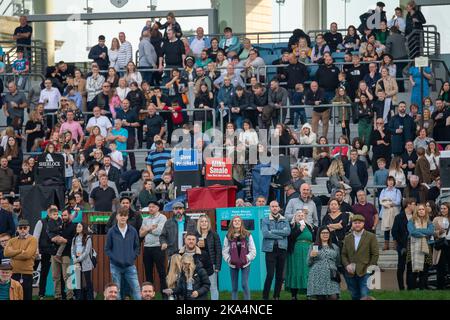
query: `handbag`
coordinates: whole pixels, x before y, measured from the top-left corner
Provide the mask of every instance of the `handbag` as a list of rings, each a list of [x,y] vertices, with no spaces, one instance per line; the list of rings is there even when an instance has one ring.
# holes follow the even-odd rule
[[[327,258],[327,262],[330,269],[330,277],[331,281],[333,281],[337,283],[340,283],[341,281],[341,277],[339,271],[336,269],[332,269],[330,266],[328,259]]]
[[[445,234],[446,236],[442,238],[440,238],[434,241],[433,245],[432,245],[435,250],[441,250],[448,247],[449,245],[448,241],[446,237],[447,236],[450,229],[449,227],[446,232]]]

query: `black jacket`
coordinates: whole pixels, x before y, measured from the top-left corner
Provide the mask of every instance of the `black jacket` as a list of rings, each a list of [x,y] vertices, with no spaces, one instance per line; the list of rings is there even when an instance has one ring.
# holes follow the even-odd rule
[[[198,292],[198,298],[192,298],[190,293],[187,288],[187,281],[186,276],[184,272],[181,273],[180,277],[177,282],[177,285],[173,292],[178,298],[180,300],[207,300],[207,295],[210,289],[210,281],[206,271],[202,268],[197,266],[193,276],[193,290]]]
[[[305,96],[305,105],[315,105],[315,101],[321,101],[321,105],[326,103],[324,95],[324,90],[320,88],[318,88],[318,89],[315,93],[311,90],[307,90]],[[316,107],[312,109],[316,112],[323,112],[329,109],[328,107]]]
[[[255,107],[263,107],[268,105],[268,90],[264,90],[263,94],[261,96],[255,95],[253,92],[252,97],[252,106]]]
[[[250,95],[245,89],[241,97],[237,97],[239,96],[236,94],[233,95],[231,105],[232,107],[236,107],[240,109],[241,112],[245,110],[249,107],[251,106],[251,97]]]
[[[395,217],[394,220],[393,226],[391,231],[393,239],[397,242],[398,246],[398,249],[402,249],[407,247],[408,235],[409,235],[407,226],[408,222],[405,212],[402,209],[402,212]]]
[[[0,234],[5,233],[10,234],[11,237],[15,236],[16,230],[12,214],[11,212],[8,212],[3,209],[0,209]]]
[[[303,84],[308,78],[308,72],[306,66],[302,63],[298,62],[295,64],[290,64],[286,67],[287,89],[295,89],[295,85],[300,83]]]
[[[94,60],[98,65],[101,71],[102,70],[107,70],[109,66],[110,60],[109,62],[108,49],[105,45],[102,49],[99,45],[95,45],[97,46],[92,47],[89,53],[88,58]],[[103,59],[99,57],[102,53],[106,53],[106,59]]]
[[[316,75],[316,79],[319,83],[319,87],[325,90],[326,91],[335,91],[339,84],[338,75],[340,71],[334,64],[328,65],[323,64],[325,65],[320,65],[317,71]]]
[[[76,234],[76,224],[70,221],[71,222],[63,222],[61,234],[61,238],[62,237],[67,240],[67,242],[62,254],[62,256],[66,256],[70,257],[71,255],[71,249],[72,241]]]
[[[201,251],[205,250],[208,252],[209,258],[212,265],[215,270],[219,270],[221,269],[222,259],[222,247],[220,239],[217,233],[213,231],[209,231],[209,232],[205,241],[206,247],[201,249],[203,250]],[[201,236],[197,231],[197,238],[198,238],[202,237]]]
[[[301,234],[303,232],[298,225],[294,225],[293,227],[291,224],[291,232],[289,236],[288,237],[288,253],[291,254],[294,252],[295,244],[297,240],[297,239]],[[308,224],[306,224],[306,229],[307,227],[312,234],[312,238],[314,242],[315,236],[315,229]]]
[[[366,164],[362,161],[357,159],[356,163],[358,175],[363,188],[365,188],[367,184],[368,180],[368,174]],[[345,177],[346,176],[349,180],[350,176],[350,168],[351,162],[352,161],[348,160],[344,162]]]
[[[108,180],[114,182],[119,192],[119,182],[121,174],[120,170],[115,167],[111,165],[109,169],[108,176]]]
[[[174,254],[179,252],[180,248],[178,248],[178,224],[175,215],[172,219],[168,219],[165,224],[163,228],[162,232],[160,236],[160,241],[161,245],[163,244],[167,244],[167,253],[169,257]],[[196,222],[189,217],[185,215],[185,220],[184,227],[186,232],[191,232],[196,233]]]
[[[47,232],[46,231],[48,228],[48,223],[50,219],[47,217],[45,218],[40,220],[42,224],[42,227],[39,239],[38,240],[38,244],[39,252],[41,253],[53,255],[56,253],[56,247],[54,243],[51,240]]]

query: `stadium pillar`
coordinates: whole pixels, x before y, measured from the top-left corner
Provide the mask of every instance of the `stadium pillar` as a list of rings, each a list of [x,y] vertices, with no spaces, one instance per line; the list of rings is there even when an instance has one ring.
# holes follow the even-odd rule
[[[224,28],[227,26],[231,27],[235,33],[246,33],[246,6],[245,1],[239,0],[218,0],[216,7],[218,8],[219,28],[219,33],[222,33]]]
[[[33,38],[42,40],[47,50],[47,60],[48,65],[53,65],[55,61],[55,54],[54,56],[55,48],[55,43],[53,29],[53,22],[38,22],[33,24],[34,32]],[[53,7],[53,0],[33,0],[33,10],[35,14],[51,14]]]
[[[324,18],[323,14],[325,11],[326,1],[311,0],[303,0],[303,24],[304,22],[303,30],[306,32],[310,30],[316,30],[323,29],[326,24],[326,15]]]

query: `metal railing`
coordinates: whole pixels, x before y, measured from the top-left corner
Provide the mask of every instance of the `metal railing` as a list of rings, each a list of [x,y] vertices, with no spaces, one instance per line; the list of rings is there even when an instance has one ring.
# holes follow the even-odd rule
[[[0,41],[0,45],[4,48],[5,56],[5,63],[9,69],[12,64],[17,58],[17,51],[19,47],[23,48],[25,51],[25,58],[28,51],[31,56],[27,58],[29,59],[29,67],[31,72],[45,74],[46,72],[48,55],[47,50],[42,41],[38,40],[33,40],[31,45],[17,45],[15,41]]]
[[[409,53],[408,53],[410,58],[414,58],[420,56],[435,57],[439,57],[440,53],[440,33],[436,31],[422,30],[413,30],[413,32],[406,37],[407,41],[407,46]]]

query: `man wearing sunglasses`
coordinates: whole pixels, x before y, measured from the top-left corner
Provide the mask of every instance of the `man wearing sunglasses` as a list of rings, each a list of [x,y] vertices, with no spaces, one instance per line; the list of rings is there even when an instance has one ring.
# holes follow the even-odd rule
[[[9,240],[4,250],[5,257],[12,258],[10,262],[13,268],[13,273],[12,278],[22,284],[24,300],[32,300],[32,277],[35,257],[38,243],[36,238],[29,234],[30,228],[30,223],[26,220],[20,220],[17,228],[18,236]]]

